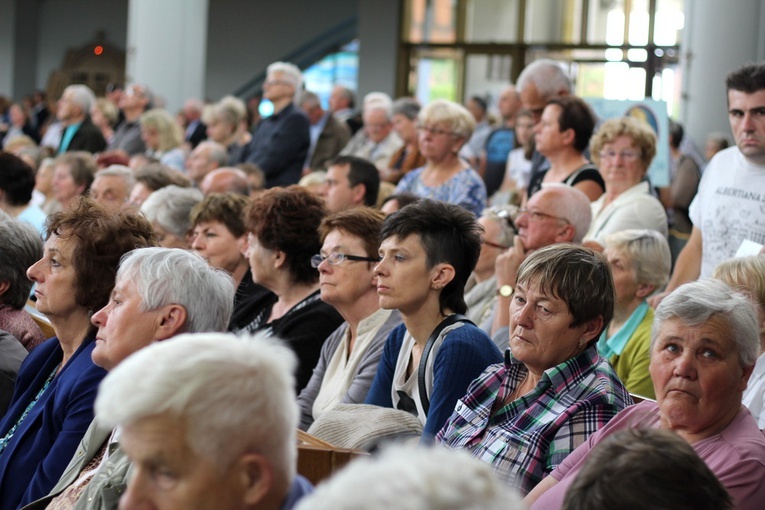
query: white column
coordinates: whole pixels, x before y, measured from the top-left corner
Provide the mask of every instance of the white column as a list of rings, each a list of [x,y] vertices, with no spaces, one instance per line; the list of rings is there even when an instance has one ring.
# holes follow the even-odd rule
[[[762,62],[765,58],[765,7],[760,0],[721,1],[717,0],[685,0],[685,26],[682,43],[682,81],[683,121],[686,131],[702,147],[708,133],[716,131],[730,134],[727,112],[727,102],[725,79],[729,72],[749,62]]]
[[[128,10],[128,25],[126,67],[126,81],[143,83],[149,86],[154,94],[163,97],[167,111],[176,112],[188,97],[204,98],[208,16],[208,0],[130,0]]]

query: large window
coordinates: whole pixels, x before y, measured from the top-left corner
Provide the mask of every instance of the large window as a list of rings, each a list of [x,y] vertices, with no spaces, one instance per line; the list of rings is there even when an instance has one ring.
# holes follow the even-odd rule
[[[553,58],[567,63],[575,80],[577,94],[584,97],[602,97],[612,99],[641,99],[645,97],[667,101],[670,113],[676,113],[679,96],[677,69],[680,33],[684,26],[683,0],[405,0],[402,49],[406,72],[399,84],[398,94],[415,96],[424,101],[439,97],[460,101],[471,95],[484,96],[493,104],[502,85],[515,80],[524,66],[537,58]]]

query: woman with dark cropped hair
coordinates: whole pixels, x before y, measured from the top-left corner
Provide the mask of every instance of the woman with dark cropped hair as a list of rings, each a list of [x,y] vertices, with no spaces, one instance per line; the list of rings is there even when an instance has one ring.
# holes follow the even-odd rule
[[[481,241],[481,228],[472,213],[456,205],[425,199],[406,207],[387,217],[381,232],[380,261],[375,269],[380,308],[399,310],[404,323],[393,330],[387,342],[366,403],[407,411],[418,417],[423,426],[423,439],[427,441],[433,438],[451,413],[458,398],[464,394],[470,382],[491,364],[501,361],[501,354],[486,334],[469,321],[465,322],[454,314],[465,314],[464,287],[478,259]],[[425,374],[420,381],[421,370]]]
[[[0,508],[17,508],[46,495],[54,486],[68,464],[93,417],[93,405],[99,383],[106,372],[91,361],[91,352],[96,344],[96,327],[90,322],[93,312],[105,306],[114,287],[116,271],[122,255],[136,248],[154,246],[156,242],[151,224],[140,215],[124,212],[110,213],[87,197],[74,200],[70,209],[54,215],[48,220],[43,258],[29,268],[26,275],[36,283],[37,309],[50,320],[57,335],[33,350],[22,365],[9,409],[0,423]]]
[[[251,333],[263,331],[283,339],[294,350],[298,357],[296,380],[298,393],[306,386],[318,361],[323,342],[344,320],[331,305],[322,302],[319,287],[319,274],[310,261],[321,248],[318,229],[326,213],[323,199],[299,186],[294,185],[286,188],[272,188],[257,197],[245,211],[245,224],[249,233],[247,254],[254,281],[271,291],[253,306],[256,311],[253,319],[243,329]]]

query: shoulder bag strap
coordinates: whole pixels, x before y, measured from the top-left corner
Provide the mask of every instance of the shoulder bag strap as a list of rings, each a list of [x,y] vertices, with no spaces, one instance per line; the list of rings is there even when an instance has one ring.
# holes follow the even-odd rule
[[[444,328],[458,322],[467,322],[473,324],[473,322],[463,314],[452,314],[444,319],[438,324],[429,337],[424,347],[418,367],[418,388],[423,411],[427,414],[429,410],[429,399],[426,388],[425,374],[427,362],[433,348],[434,344],[440,335]]]

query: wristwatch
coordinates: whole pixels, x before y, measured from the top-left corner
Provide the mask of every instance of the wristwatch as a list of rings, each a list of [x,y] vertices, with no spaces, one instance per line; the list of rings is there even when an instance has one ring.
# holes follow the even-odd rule
[[[505,284],[505,285],[500,286],[497,290],[497,295],[500,296],[505,297],[509,297],[512,295],[514,288],[510,285]]]

